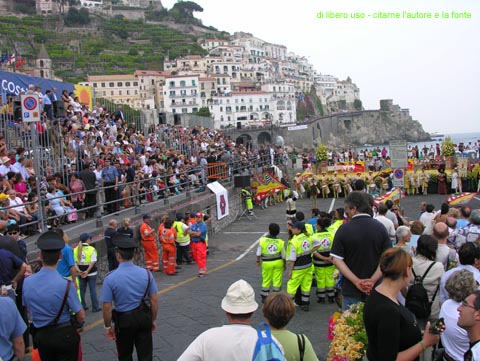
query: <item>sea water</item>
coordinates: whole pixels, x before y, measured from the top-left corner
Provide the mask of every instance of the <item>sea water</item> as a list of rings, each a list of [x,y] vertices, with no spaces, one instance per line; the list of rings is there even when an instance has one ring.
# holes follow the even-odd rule
[[[434,149],[437,143],[441,146],[446,136],[452,138],[452,143],[457,145],[463,141],[465,148],[468,144],[472,148],[475,144],[480,145],[480,132],[472,132],[470,133],[461,133],[445,134],[441,136],[434,136],[432,141],[414,142],[407,142],[408,148],[412,148],[418,146],[420,152],[425,146],[429,149],[432,145]],[[357,147],[357,151],[363,151],[366,149],[371,150],[378,147],[381,150],[384,146],[388,152],[389,148],[388,144],[379,144],[377,145],[365,145]]]

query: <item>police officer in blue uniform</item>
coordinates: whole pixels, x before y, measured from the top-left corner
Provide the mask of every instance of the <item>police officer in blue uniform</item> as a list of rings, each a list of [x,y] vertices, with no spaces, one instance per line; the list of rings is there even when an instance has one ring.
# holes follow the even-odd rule
[[[118,357],[119,361],[132,361],[133,348],[136,347],[138,361],[151,361],[153,357],[153,348],[152,333],[156,328],[157,306],[157,287],[151,272],[143,268],[134,265],[132,261],[137,245],[134,240],[124,234],[116,234],[112,239],[115,246],[115,254],[120,266],[105,277],[100,299],[103,304],[103,311],[104,327],[106,331],[106,337],[116,341]]]
[[[57,272],[56,267],[61,255],[61,250],[64,246],[64,242],[60,235],[53,231],[47,231],[38,238],[37,245],[41,252],[41,257],[43,261],[43,267],[39,272],[25,279],[23,290],[23,302],[30,314],[33,325],[33,346],[38,348],[41,359],[51,361],[78,361],[79,357],[80,336],[77,330],[71,323],[71,313],[75,314],[76,319],[79,324],[83,324],[85,319],[85,313],[82,307],[74,286],[71,281],[64,278]]]

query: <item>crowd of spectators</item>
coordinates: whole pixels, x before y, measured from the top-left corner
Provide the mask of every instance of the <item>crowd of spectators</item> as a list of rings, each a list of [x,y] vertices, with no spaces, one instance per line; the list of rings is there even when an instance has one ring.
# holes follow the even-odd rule
[[[27,234],[37,230],[35,222],[39,219],[41,204],[36,207],[19,206],[18,202],[38,201],[37,182],[40,182],[41,196],[48,199],[45,206],[46,214],[53,225],[75,221],[79,217],[94,217],[98,208],[100,214],[115,213],[122,207],[132,206],[137,202],[149,202],[190,190],[203,190],[208,182],[217,180],[230,179],[236,174],[242,174],[281,163],[286,163],[286,156],[282,148],[269,145],[254,149],[251,142],[236,142],[222,131],[195,126],[169,125],[163,124],[153,125],[146,129],[140,129],[125,116],[122,106],[109,110],[97,103],[92,109],[79,103],[78,98],[64,91],[59,97],[54,88],[38,95],[44,107],[41,119],[35,129],[43,155],[54,159],[42,159],[40,167],[35,167],[32,152],[26,150],[30,144],[30,130],[21,124],[16,124],[15,131],[7,131],[0,135],[0,193],[14,194],[17,201],[13,209],[8,197],[2,195],[0,216],[11,223],[28,224],[21,229]],[[23,141],[21,146],[14,146],[19,139]],[[14,108],[6,110],[6,114],[14,112]],[[35,169],[41,169],[41,174],[35,174]]]

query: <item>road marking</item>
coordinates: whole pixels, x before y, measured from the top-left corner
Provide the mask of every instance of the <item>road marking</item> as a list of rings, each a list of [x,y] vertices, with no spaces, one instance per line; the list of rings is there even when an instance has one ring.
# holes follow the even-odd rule
[[[476,199],[480,201],[480,198],[476,197],[473,197]]]
[[[331,202],[330,207],[328,211],[329,214],[333,209],[336,199],[334,197]]]
[[[260,239],[268,234],[267,232],[264,232],[262,236],[256,240],[253,244],[248,247],[246,251],[236,258],[235,261],[238,261],[242,259],[259,243]]]
[[[157,292],[157,295],[161,295],[171,291],[177,288],[192,282],[199,279],[196,275],[186,279],[178,283],[179,284],[172,285]],[[233,259],[235,260],[231,260],[226,263],[216,267],[208,271],[208,273],[214,273],[233,264],[237,262],[237,259]],[[100,319],[84,327],[84,331],[88,331],[93,329],[103,324],[103,318]],[[257,242],[259,241],[258,239]]]

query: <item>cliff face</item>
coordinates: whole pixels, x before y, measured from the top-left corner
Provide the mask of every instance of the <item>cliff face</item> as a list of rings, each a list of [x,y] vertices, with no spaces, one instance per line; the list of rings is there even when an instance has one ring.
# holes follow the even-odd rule
[[[314,130],[314,143],[318,144],[322,142],[328,145],[338,147],[353,145],[376,144],[382,144],[387,143],[391,140],[400,140],[405,139],[411,142],[430,140],[430,135],[424,131],[422,125],[411,117],[408,109],[403,109],[396,105],[390,100],[382,100],[380,110],[361,111],[352,113],[343,113],[321,118],[315,121]]]

